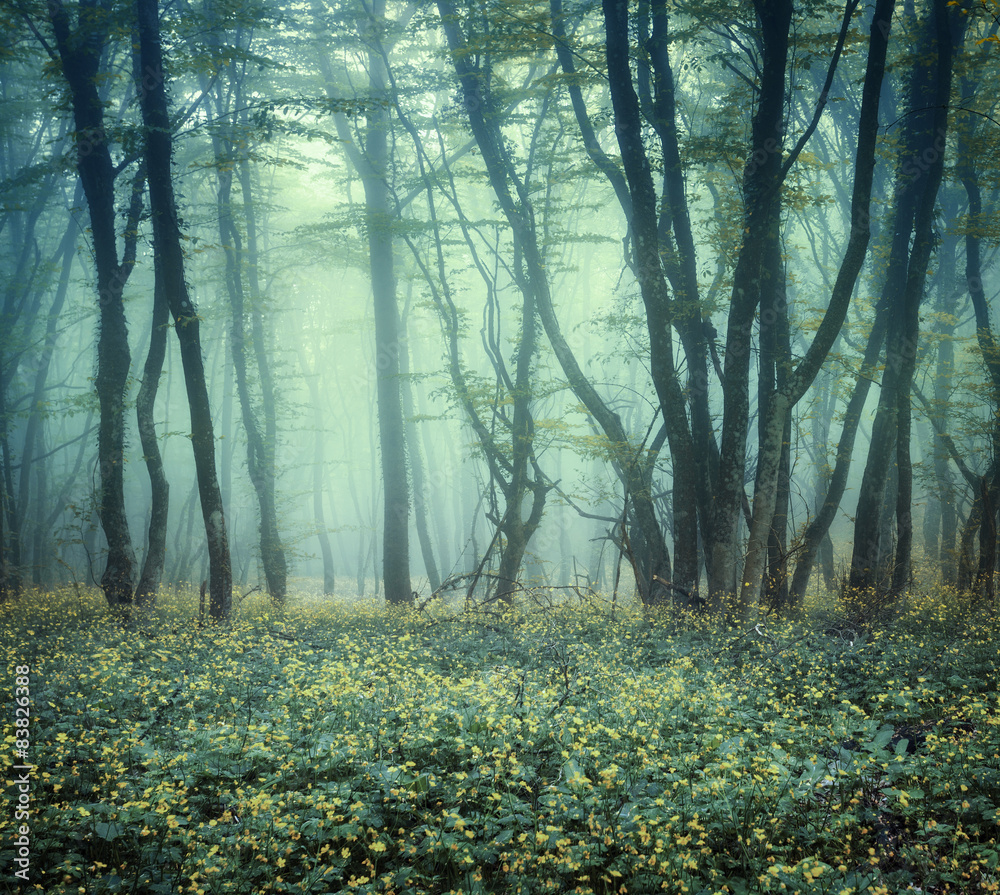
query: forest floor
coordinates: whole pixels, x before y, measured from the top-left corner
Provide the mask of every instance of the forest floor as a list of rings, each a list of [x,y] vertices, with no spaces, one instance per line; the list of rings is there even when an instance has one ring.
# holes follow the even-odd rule
[[[708,618],[665,613],[655,618],[596,598],[560,603],[542,589],[507,614],[431,605],[408,615],[370,602],[294,598],[278,613],[260,595],[244,600],[231,626],[199,626],[196,594],[164,595],[155,616],[126,631],[93,594],[69,590],[28,595],[0,608],[0,649],[6,669],[5,745],[15,769],[8,772],[0,848],[1,890],[58,893],[433,893],[1000,892],[1000,621],[966,610],[960,598],[943,590],[910,598],[889,623],[864,629],[839,624],[835,601],[817,601],[795,617],[727,631]],[[29,695],[28,744],[15,724],[15,700]]]

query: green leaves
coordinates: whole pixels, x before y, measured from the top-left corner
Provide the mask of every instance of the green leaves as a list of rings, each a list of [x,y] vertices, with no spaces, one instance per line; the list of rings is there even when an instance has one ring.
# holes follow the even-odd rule
[[[35,826],[39,876],[48,891],[175,891],[179,879],[223,878],[242,891],[326,892],[346,881],[363,892],[383,892],[395,885],[413,892],[655,891],[663,883],[692,891],[840,891],[850,887],[963,886],[962,872],[984,880],[997,869],[1000,731],[994,723],[996,627],[972,628],[959,653],[948,636],[931,637],[922,621],[854,643],[774,623],[767,644],[706,630],[670,632],[618,607],[613,621],[599,603],[481,617],[430,607],[431,615],[398,615],[377,606],[332,604],[297,615],[294,601],[282,619],[246,616],[227,631],[200,632],[158,624],[156,642],[99,623],[81,629],[73,652],[57,637],[43,643],[33,661],[46,671],[38,737],[39,795],[47,805]],[[17,624],[45,630],[21,603]],[[840,680],[864,668],[864,690]],[[67,840],[68,817],[79,833]]]

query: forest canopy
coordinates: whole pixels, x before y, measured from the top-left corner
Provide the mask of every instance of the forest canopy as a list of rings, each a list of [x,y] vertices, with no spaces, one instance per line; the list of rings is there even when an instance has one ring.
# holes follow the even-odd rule
[[[733,619],[799,606],[809,588],[841,589],[853,611],[868,612],[926,582],[993,600],[1000,479],[1000,365],[990,312],[997,295],[997,21],[993,5],[976,2],[716,2],[513,0],[275,2],[2,0],[0,52],[0,447],[3,451],[0,598],[65,584],[99,584],[111,607],[151,606],[162,586],[202,582],[210,615],[228,619],[237,592],[260,586],[280,606],[290,589],[379,595],[405,605],[448,590],[508,603],[534,584],[636,594],[641,604],[725,608]]]

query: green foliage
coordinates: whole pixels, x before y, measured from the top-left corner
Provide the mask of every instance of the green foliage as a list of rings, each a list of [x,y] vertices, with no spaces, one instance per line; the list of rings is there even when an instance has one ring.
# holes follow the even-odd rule
[[[245,605],[230,628],[201,628],[191,618],[197,596],[163,597],[160,614],[127,631],[102,608],[99,596],[39,594],[2,608],[0,640],[11,681],[15,665],[31,665],[32,883],[45,892],[653,892],[984,892],[997,891],[1000,728],[997,719],[998,622],[955,612],[941,595],[920,600],[888,631],[857,632],[813,617],[738,631],[719,631],[704,617],[646,616],[602,603],[456,615],[444,606],[404,615],[372,604],[300,602],[278,617],[263,604]],[[0,858],[12,867],[10,838]]]

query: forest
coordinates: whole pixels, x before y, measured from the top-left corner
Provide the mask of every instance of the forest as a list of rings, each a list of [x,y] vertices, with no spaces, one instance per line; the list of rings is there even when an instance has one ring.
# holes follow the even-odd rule
[[[0,0],[0,646],[8,771],[0,890],[63,893],[501,893],[1000,892],[1000,626],[995,588],[1000,487],[1000,352],[990,310],[999,296],[1000,6],[982,0]]]
[[[990,80],[997,55],[992,7],[969,4],[476,3],[138,4],[93,3],[2,4],[2,406],[2,596],[68,583],[100,586],[110,606],[150,605],[161,587],[206,580],[211,616],[227,618],[237,595],[258,586],[280,605],[292,581],[308,591],[383,595],[389,603],[411,603],[449,586],[504,601],[530,583],[634,592],[643,604],[726,605],[735,619],[799,606],[809,586],[850,589],[861,608],[896,598],[920,577],[992,600],[998,507],[997,418],[1000,372],[992,326],[996,125]]]

